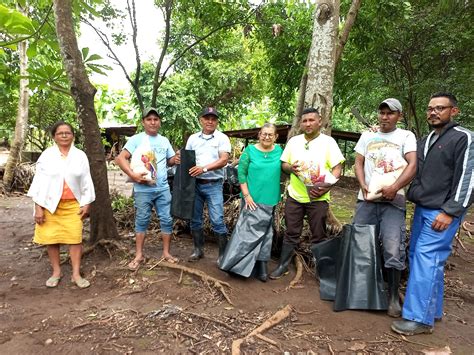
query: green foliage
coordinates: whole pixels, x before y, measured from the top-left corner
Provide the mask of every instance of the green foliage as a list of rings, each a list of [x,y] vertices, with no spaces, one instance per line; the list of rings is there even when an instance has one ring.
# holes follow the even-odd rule
[[[474,126],[472,113],[474,102],[472,95],[474,88],[472,77],[473,40],[474,36],[472,25],[474,18],[473,4],[469,2],[454,2],[442,4],[430,1],[391,1],[384,0],[364,2],[343,55],[343,60],[338,69],[335,86],[335,105],[347,107],[356,106],[366,115],[374,111],[385,97],[398,97],[404,106],[406,126],[420,136],[427,132],[424,110],[432,93],[438,91],[451,91],[458,97],[463,113],[459,120],[468,126]]]

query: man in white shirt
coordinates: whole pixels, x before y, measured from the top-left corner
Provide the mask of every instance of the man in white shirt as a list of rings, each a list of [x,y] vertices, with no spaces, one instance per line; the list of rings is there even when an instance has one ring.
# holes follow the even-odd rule
[[[410,131],[397,128],[397,124],[403,116],[402,105],[397,99],[388,98],[379,105],[378,112],[379,129],[375,132],[371,131],[363,133],[356,145],[355,171],[360,187],[353,223],[377,225],[383,250],[384,265],[387,271],[390,298],[388,312],[388,316],[399,317],[401,313],[399,297],[399,287],[401,271],[405,269],[406,254],[405,250],[406,228],[405,216],[406,212],[406,200],[403,188],[409,184],[415,175],[416,171],[416,136]]]
[[[189,170],[189,174],[196,179],[196,185],[193,217],[191,221],[191,233],[193,238],[194,250],[188,260],[191,261],[196,261],[204,256],[204,236],[202,228],[203,220],[203,212],[204,204],[207,203],[208,211],[212,229],[218,239],[219,247],[219,255],[218,264],[225,249],[227,242],[227,228],[224,222],[223,194],[224,168],[227,164],[231,150],[230,140],[226,135],[217,130],[219,119],[219,112],[213,107],[205,107],[199,115],[199,120],[202,130],[190,136],[186,145],[186,150],[195,150],[196,160],[196,165]]]

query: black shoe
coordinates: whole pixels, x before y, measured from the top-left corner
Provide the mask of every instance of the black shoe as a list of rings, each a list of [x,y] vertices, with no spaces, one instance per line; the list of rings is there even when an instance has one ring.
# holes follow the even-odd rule
[[[255,268],[256,266],[256,273],[255,277],[261,281],[263,282],[267,282],[268,278],[267,263],[267,261],[265,261],[257,260],[256,263]]]
[[[226,234],[217,234],[216,232],[216,235],[218,239],[219,255],[218,253],[217,265],[219,266],[221,262],[227,245],[228,239]]]
[[[197,261],[202,258],[204,257],[204,235],[202,230],[193,230],[192,229],[191,234],[193,238],[194,249],[192,254],[189,256],[188,261],[191,262]]]
[[[270,275],[269,278],[275,280],[280,278],[285,275],[289,272],[288,268],[289,264],[290,263],[293,256],[293,253],[295,246],[290,244],[283,243],[282,248],[279,265],[278,266]]]
[[[419,334],[431,334],[433,331],[433,327],[425,324],[414,321],[404,320],[396,321],[392,322],[391,328],[394,332],[405,335],[409,336]]]
[[[387,314],[391,317],[397,318],[401,316],[401,310],[399,294],[399,288],[401,273],[401,271],[393,268],[387,270],[389,293],[389,304]]]

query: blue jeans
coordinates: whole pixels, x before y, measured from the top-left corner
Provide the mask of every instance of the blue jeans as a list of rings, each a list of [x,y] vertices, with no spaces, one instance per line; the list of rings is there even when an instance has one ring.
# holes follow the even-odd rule
[[[406,232],[405,211],[388,203],[382,203],[362,201],[358,201],[356,205],[355,215],[353,219],[353,223],[358,224],[376,225],[379,235],[379,240],[381,241],[383,250],[384,266],[387,268],[393,268],[399,270],[405,270],[406,253],[405,248]]]
[[[191,230],[202,230],[204,202],[207,202],[208,211],[212,229],[216,234],[227,234],[227,229],[224,222],[223,199],[223,186],[222,181],[218,181],[205,184],[196,183],[194,207],[193,217],[191,221]]]
[[[161,232],[165,234],[172,234],[173,221],[171,215],[171,196],[169,188],[167,190],[147,192],[134,192],[134,197],[136,213],[135,218],[135,233],[145,233],[148,227],[151,218],[152,208],[154,207],[160,221]]]
[[[402,318],[433,326],[435,318],[441,318],[443,313],[444,273],[444,269],[445,263],[451,252],[452,248],[452,242],[462,218],[453,218],[452,222],[446,230],[442,231],[436,231],[431,228],[432,223],[441,210],[424,208],[425,207],[417,206],[414,214],[410,241],[409,260],[410,271],[402,314]]]

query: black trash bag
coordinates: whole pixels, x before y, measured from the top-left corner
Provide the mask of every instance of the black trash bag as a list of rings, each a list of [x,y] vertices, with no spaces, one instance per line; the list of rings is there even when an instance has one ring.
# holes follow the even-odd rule
[[[195,152],[194,150],[189,150],[181,149],[181,163],[176,166],[176,170],[173,181],[172,200],[171,213],[174,217],[182,219],[192,219],[193,215],[195,194],[195,185],[196,183],[195,178],[189,175],[189,169],[196,165]]]
[[[336,296],[336,288],[337,278],[336,271],[342,237],[343,235],[318,243],[312,245],[311,248],[312,253],[315,259],[317,276],[319,276],[320,290],[320,299],[325,300],[330,300],[334,301]]]
[[[375,225],[365,225],[353,224],[344,226],[338,262],[336,271],[337,275],[336,294],[334,306],[334,311],[340,311],[348,309],[375,310],[387,310],[388,306],[388,301],[387,292],[384,286],[382,271],[382,260]]]
[[[239,216],[219,266],[220,270],[231,272],[246,277],[250,276],[254,267],[256,260],[268,261],[270,258],[273,235],[273,206],[257,204],[258,208],[254,211],[249,210],[244,208],[245,204],[242,202]]]

